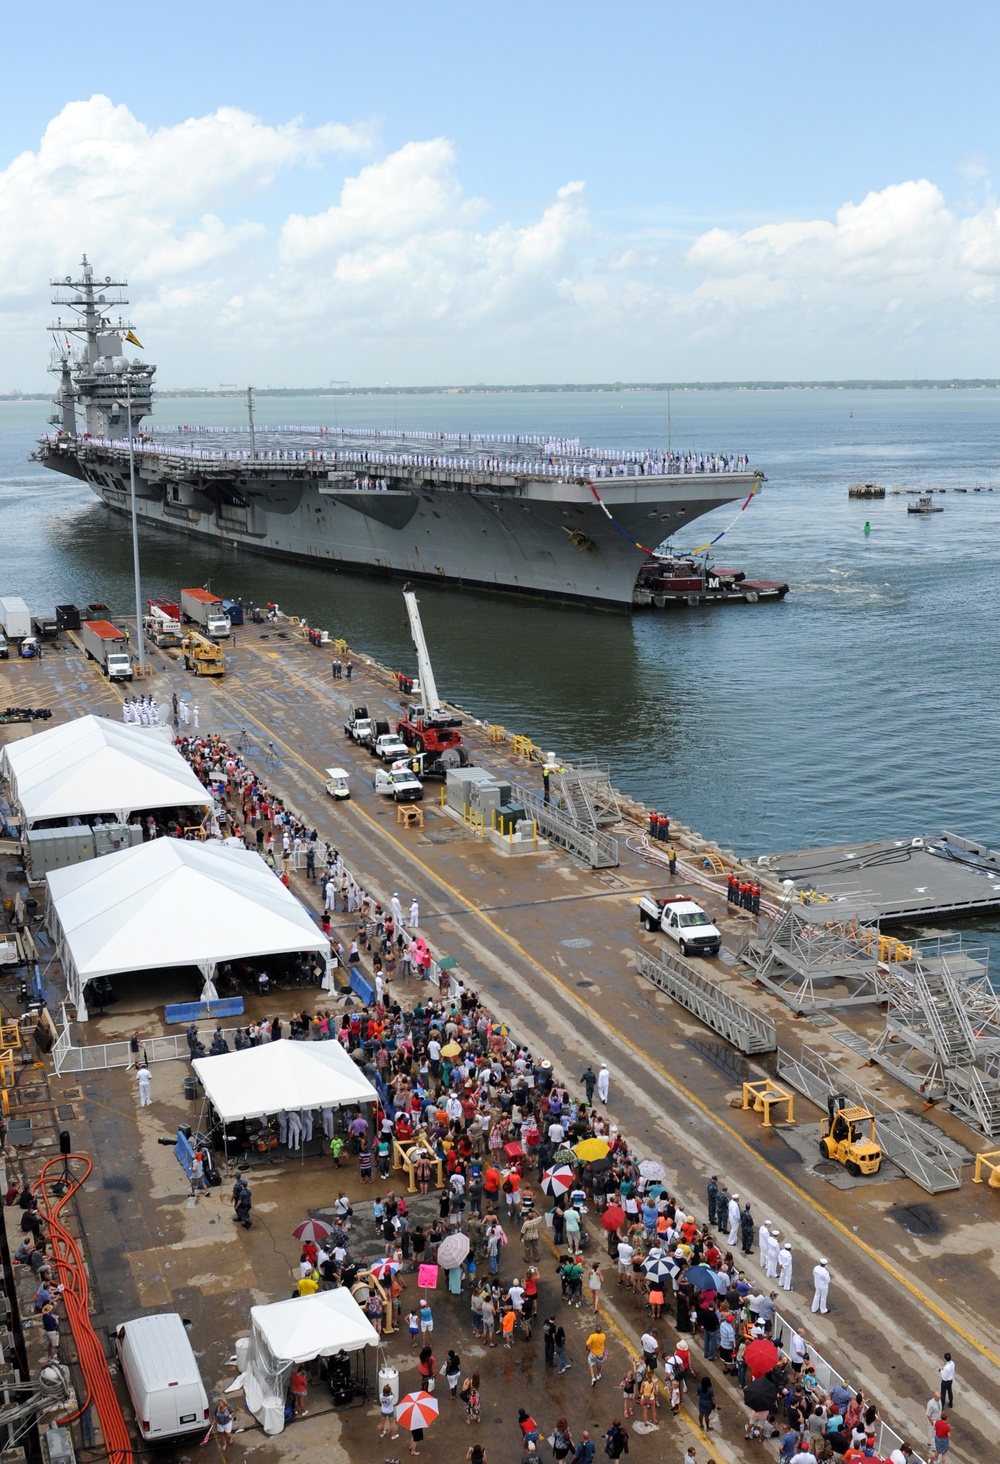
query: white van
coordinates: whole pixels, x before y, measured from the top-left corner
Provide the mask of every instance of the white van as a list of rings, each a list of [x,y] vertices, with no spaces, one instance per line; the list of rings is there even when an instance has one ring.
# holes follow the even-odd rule
[[[119,1325],[115,1347],[144,1441],[159,1442],[205,1434],[210,1425],[208,1400],[197,1363],[181,1318],[176,1312],[139,1318]]]

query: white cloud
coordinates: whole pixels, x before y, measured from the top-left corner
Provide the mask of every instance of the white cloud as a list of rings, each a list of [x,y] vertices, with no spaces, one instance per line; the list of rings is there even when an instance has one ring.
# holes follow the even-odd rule
[[[155,129],[104,96],[68,103],[48,125],[37,147],[0,166],[0,270],[3,274],[0,386],[41,380],[49,276],[66,274],[86,251],[100,275],[121,271],[132,278],[132,313],[165,386],[253,378],[262,384],[302,384],[346,377],[358,382],[803,376],[987,374],[995,369],[995,311],[1000,301],[1000,212],[991,200],[957,205],[927,178],[895,183],[811,219],[773,218],[748,229],[713,228],[679,241],[676,221],[664,216],[663,227],[595,225],[582,181],[554,181],[549,201],[510,218],[465,190],[454,142],[439,136],[379,152],[370,126],[271,124],[231,107]]]
[[[355,153],[372,145],[370,130],[333,124],[309,129],[295,120],[274,128],[238,108],[221,108],[213,114],[151,131],[125,107],[99,95],[69,104],[48,124],[37,150],[21,153],[0,174],[0,267],[12,292],[37,290],[39,266],[54,273],[76,262],[82,252],[139,276],[145,270],[160,276],[200,268],[240,245],[249,236],[245,227],[223,224],[216,211],[230,201],[268,190],[280,170],[297,165],[315,165],[331,153]]]

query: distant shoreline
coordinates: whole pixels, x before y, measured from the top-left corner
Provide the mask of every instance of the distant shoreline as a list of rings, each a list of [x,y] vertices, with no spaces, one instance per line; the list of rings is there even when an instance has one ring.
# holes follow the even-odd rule
[[[555,383],[504,385],[345,387],[254,387],[256,397],[323,397],[472,396],[593,393],[624,394],[640,392],[767,391],[966,390],[972,389],[987,390],[1000,388],[1000,378],[897,380],[864,379],[832,381],[770,381]],[[156,399],[203,398],[233,399],[245,397],[245,388],[190,388],[156,389]],[[50,393],[9,393],[0,393],[0,402],[50,401]]]

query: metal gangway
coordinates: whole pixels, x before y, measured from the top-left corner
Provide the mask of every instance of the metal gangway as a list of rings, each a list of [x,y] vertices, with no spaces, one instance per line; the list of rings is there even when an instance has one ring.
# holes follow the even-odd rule
[[[536,792],[522,785],[511,784],[514,800],[525,808],[526,816],[536,823],[539,831],[547,841],[562,848],[592,868],[615,868],[620,863],[618,841],[592,826],[581,826],[571,820],[562,812],[545,803]]]
[[[679,955],[663,947],[657,957],[639,948],[635,954],[637,971],[747,1056],[772,1052],[778,1047],[775,1024],[744,1005]]]
[[[928,1121],[889,1106],[886,1102],[845,1076],[832,1060],[803,1043],[797,1056],[779,1046],[777,1057],[777,1075],[825,1111],[829,1094],[843,1093],[849,1102],[870,1110],[875,1117],[877,1134],[884,1155],[927,1192],[934,1194],[961,1188],[961,1166],[972,1161],[972,1154],[947,1138]]]

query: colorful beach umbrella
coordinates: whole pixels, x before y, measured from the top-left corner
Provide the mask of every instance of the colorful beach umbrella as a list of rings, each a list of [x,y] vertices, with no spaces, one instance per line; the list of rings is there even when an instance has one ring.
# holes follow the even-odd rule
[[[648,1180],[662,1181],[665,1177],[665,1170],[663,1165],[657,1161],[649,1159],[640,1161],[639,1168],[640,1175]]]
[[[438,1415],[439,1407],[436,1397],[425,1391],[422,1390],[406,1394],[400,1400],[396,1409],[397,1420],[403,1427],[411,1430],[424,1428],[430,1425]]]
[[[298,1225],[292,1233],[301,1242],[309,1242],[317,1244],[329,1237],[333,1232],[332,1226],[320,1219],[309,1219]]]
[[[572,1168],[565,1164],[560,1164],[546,1170],[541,1178],[541,1188],[547,1194],[555,1196],[568,1192],[574,1186],[575,1178]]]

